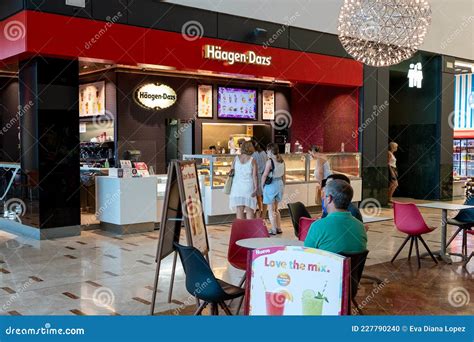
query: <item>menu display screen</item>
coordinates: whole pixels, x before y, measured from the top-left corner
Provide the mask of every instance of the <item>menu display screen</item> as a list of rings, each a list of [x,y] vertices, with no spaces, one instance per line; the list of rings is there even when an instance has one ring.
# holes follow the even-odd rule
[[[231,88],[225,87],[218,87],[218,118],[239,119],[255,120],[257,115],[257,91],[253,89]]]

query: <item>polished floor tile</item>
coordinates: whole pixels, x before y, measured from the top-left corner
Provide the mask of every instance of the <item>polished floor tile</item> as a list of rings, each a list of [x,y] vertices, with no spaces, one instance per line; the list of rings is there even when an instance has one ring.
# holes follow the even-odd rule
[[[85,230],[81,236],[43,241],[37,241],[0,231],[0,315],[149,315],[155,271],[155,256],[160,232],[119,236],[98,230]],[[357,299],[365,314],[384,315],[395,314],[474,314],[473,284],[474,260],[464,270],[457,258],[453,265],[441,264],[436,267],[429,258],[422,261],[422,267],[418,270],[414,256],[408,263],[408,247],[404,250],[393,265],[389,261],[406,236],[396,230],[392,221],[369,224],[368,245],[370,251],[365,273],[385,280],[381,285],[363,282],[359,290]],[[185,291],[183,269],[178,261],[173,291],[172,301],[168,303],[172,264],[171,256],[162,261],[155,314],[184,315],[192,314],[195,308],[194,298]],[[208,231],[211,248],[211,264],[217,277],[235,284],[239,283],[244,273],[229,265],[226,258],[230,233],[230,224],[209,226]],[[421,211],[429,225],[439,227],[441,214],[438,210],[423,209]],[[424,237],[432,251],[440,248],[440,228]],[[286,217],[283,221],[283,238],[294,238],[290,220]],[[459,236],[450,247],[452,251],[460,251],[461,240]],[[392,209],[382,209],[380,215],[393,217]],[[473,251],[474,243],[472,238],[469,243],[469,252]]]

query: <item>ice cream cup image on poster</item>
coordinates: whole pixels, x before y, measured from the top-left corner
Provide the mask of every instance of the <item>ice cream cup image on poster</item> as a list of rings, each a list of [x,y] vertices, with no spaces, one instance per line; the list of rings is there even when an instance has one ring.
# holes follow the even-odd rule
[[[302,247],[291,246],[287,247],[277,247],[257,249],[252,252],[252,268],[249,315],[269,315],[273,316],[286,315],[340,315],[342,311],[343,279],[345,270],[344,263],[344,257],[320,250]]]

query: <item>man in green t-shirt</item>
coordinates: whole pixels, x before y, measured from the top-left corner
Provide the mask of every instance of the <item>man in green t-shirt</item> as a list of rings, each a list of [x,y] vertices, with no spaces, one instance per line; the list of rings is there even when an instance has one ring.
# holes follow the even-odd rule
[[[313,223],[305,240],[304,246],[320,249],[336,253],[358,253],[367,250],[367,235],[363,223],[352,216],[348,209],[353,196],[353,190],[349,183],[339,179],[335,179],[328,183],[325,188],[325,196],[323,200],[328,213],[326,217],[318,220]]]

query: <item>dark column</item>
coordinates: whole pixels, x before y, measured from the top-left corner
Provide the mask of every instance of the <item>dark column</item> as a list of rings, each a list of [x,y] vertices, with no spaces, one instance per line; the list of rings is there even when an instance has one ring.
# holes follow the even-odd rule
[[[41,229],[41,237],[45,238],[80,234],[80,206],[79,189],[80,185],[79,140],[78,86],[79,82],[78,61],[37,57],[20,64],[19,81],[20,104],[24,110],[21,119],[21,158],[22,170],[27,176],[29,185],[36,182],[34,200],[31,206],[36,214],[27,224]]]
[[[452,110],[445,114],[441,114],[441,97],[444,92],[441,87],[441,56],[420,52],[411,59],[390,68],[390,137],[399,144],[399,149],[396,154],[399,177],[399,189],[396,196],[435,200],[441,198],[441,185],[440,180],[446,176],[441,176],[441,164],[447,165],[452,173],[452,163],[442,150],[452,151],[452,138],[448,143],[446,140],[447,134],[441,135],[442,127],[446,128],[449,123],[447,118]],[[423,81],[421,89],[409,87],[407,75],[411,63],[417,63],[422,62],[423,70]],[[445,96],[453,96],[454,90],[449,94]],[[441,163],[441,154],[445,155]],[[441,122],[445,116],[445,123]]]
[[[453,128],[454,112],[454,91],[455,83],[454,70],[447,68],[448,58],[442,58],[441,91],[440,97],[441,101],[439,124],[440,124],[440,199],[452,199],[453,195],[453,139],[454,132]],[[453,59],[449,58],[451,61],[453,64]]]
[[[389,72],[388,68],[377,68],[364,66],[364,86],[361,92],[361,118],[359,131],[360,143],[362,154],[362,171],[363,191],[362,196],[363,200],[371,198],[378,200],[382,205],[386,205],[388,197],[388,178],[387,155],[389,136],[389,122],[388,118],[389,104]]]

